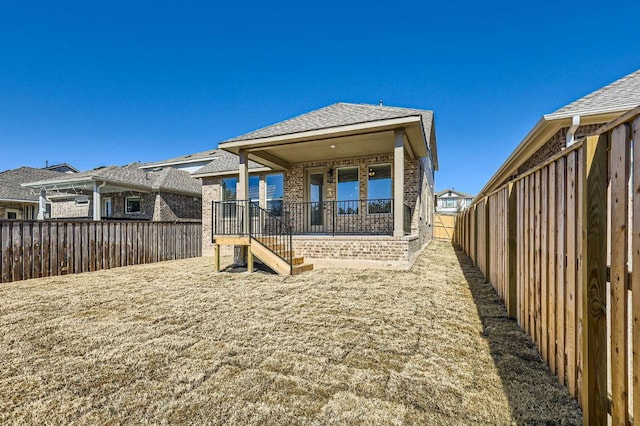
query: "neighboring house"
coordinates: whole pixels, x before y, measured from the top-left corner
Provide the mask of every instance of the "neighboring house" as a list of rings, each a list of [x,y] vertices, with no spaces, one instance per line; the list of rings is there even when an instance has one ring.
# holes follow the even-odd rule
[[[26,167],[19,168],[5,171],[0,173],[0,219],[14,219],[29,220],[36,219],[38,214],[39,198],[39,192],[33,189],[23,187],[22,184],[31,181],[55,178],[66,175],[56,171]],[[50,209],[50,204],[44,204],[45,213]]]
[[[436,212],[441,213],[456,213],[462,211],[472,204],[474,198],[472,195],[451,189],[446,189],[436,194],[437,203],[436,206]]]
[[[552,113],[544,115],[475,198],[479,200],[513,178],[535,167],[577,140],[596,131],[599,127],[609,122],[640,105],[640,69],[563,107]]]
[[[201,182],[191,177],[189,173],[169,167],[163,168],[159,167],[148,171],[140,169],[141,164],[135,163],[125,166],[110,166],[70,175],[65,174],[55,178],[43,179],[22,185],[42,192],[43,199],[51,203],[51,218],[78,219],[117,219],[169,221],[201,220]]]
[[[293,248],[297,254],[315,262],[382,267],[409,267],[432,237],[434,172],[437,168],[436,138],[432,111],[372,105],[337,103],[223,142],[218,147],[237,155],[233,165],[239,164],[237,169],[210,164],[193,175],[203,179],[203,253],[211,253],[216,244],[235,229],[246,230],[250,209],[253,229],[262,225],[261,232],[273,232],[277,223],[271,220],[268,231],[261,219],[267,213],[291,227]],[[259,208],[248,209],[245,200],[252,200]]]

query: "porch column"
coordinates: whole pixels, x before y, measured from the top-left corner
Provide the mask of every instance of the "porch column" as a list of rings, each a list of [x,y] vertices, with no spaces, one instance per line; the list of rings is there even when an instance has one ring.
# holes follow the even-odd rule
[[[101,200],[100,187],[98,184],[98,182],[94,182],[93,195],[93,220],[96,221],[100,221],[101,219]]]
[[[43,220],[45,219],[46,207],[46,190],[43,188],[40,189],[39,198],[39,204],[38,211],[37,220]]]
[[[244,200],[243,208],[239,209],[240,214],[244,215],[242,219],[243,226],[243,230],[245,233],[249,231],[248,227],[249,211],[249,205],[248,198],[249,200],[248,187],[248,154],[246,150],[239,150],[239,174],[237,192],[237,200]]]
[[[394,202],[393,206],[394,222],[394,236],[399,237],[404,236],[404,134],[405,136],[404,129],[396,129],[394,132],[394,153],[393,157],[394,161],[394,186],[393,190]]]

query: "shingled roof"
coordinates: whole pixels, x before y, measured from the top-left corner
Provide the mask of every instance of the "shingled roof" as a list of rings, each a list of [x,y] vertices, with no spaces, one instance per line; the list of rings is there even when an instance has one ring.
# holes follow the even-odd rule
[[[204,176],[231,173],[238,173],[239,167],[239,159],[238,155],[222,150],[216,150],[215,158],[211,160],[208,164],[197,170],[193,175],[202,177]],[[249,170],[256,169],[268,169],[267,167],[253,161],[249,161],[248,166]]]
[[[577,115],[583,116],[630,110],[640,105],[640,69],[565,106],[550,114],[543,116],[547,120],[553,120],[567,118]]]
[[[231,142],[279,136],[303,132],[378,121],[383,120],[413,116],[420,116],[422,121],[426,139],[429,145],[431,134],[431,128],[433,120],[433,112],[428,110],[394,107],[378,105],[342,103],[336,103],[326,107],[315,110],[275,124],[229,139],[223,142]]]
[[[37,180],[49,179],[66,176],[65,173],[55,171],[26,167],[19,168],[5,171],[0,173],[0,200],[9,200],[22,201],[37,202],[39,197],[38,192],[30,188],[24,188],[21,184]]]
[[[190,173],[169,167],[151,171],[140,170],[140,163],[133,163],[125,166],[109,166],[74,174],[64,174],[58,173],[56,177],[29,182],[28,185],[32,187],[52,187],[79,182],[104,181],[111,184],[134,189],[141,188],[152,190],[161,190],[170,192],[201,194],[201,182],[191,177]]]

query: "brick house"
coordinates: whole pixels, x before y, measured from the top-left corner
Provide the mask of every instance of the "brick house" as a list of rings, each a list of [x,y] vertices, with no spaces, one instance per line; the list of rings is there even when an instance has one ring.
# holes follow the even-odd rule
[[[219,148],[235,155],[226,162],[212,163],[193,174],[203,182],[203,253],[219,253],[219,245],[231,244],[252,247],[261,259],[278,251],[285,253],[278,271],[295,273],[303,258],[315,264],[409,268],[432,237],[434,172],[438,169],[433,111],[372,105],[337,103],[220,143]],[[255,233],[261,233],[262,241],[276,241],[277,249],[270,243],[261,244]],[[280,235],[278,230],[291,233],[289,237]]]
[[[474,196],[454,189],[446,189],[436,193],[436,207],[435,209],[437,213],[446,213],[455,214],[469,207],[473,203]]]
[[[23,187],[22,184],[36,180],[56,178],[67,175],[61,172],[45,169],[41,169],[29,167],[21,167],[19,168],[5,171],[0,173],[0,219],[32,220],[36,218],[38,213],[39,199],[39,192],[33,189]],[[50,209],[50,205],[45,204],[45,213]]]
[[[22,186],[39,192],[39,219],[44,218],[45,204],[50,204],[50,217],[60,219],[80,219],[107,220],[111,219],[155,221],[201,221],[201,183],[187,172],[168,167],[159,167],[149,170],[141,170],[139,162],[125,166],[110,166],[73,174],[60,174],[61,176],[29,182]]]
[[[521,142],[475,198],[480,201],[485,196],[515,177],[535,167],[572,144],[576,140],[595,132],[598,128],[640,105],[640,69],[569,104],[549,114],[545,114]]]

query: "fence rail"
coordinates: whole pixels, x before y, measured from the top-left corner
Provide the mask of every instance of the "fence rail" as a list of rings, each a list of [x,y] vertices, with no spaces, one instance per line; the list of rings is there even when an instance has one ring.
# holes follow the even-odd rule
[[[26,221],[0,220],[0,282],[4,283],[34,278],[93,271],[131,265],[201,256],[202,244],[201,223],[145,222]]]
[[[596,135],[585,138],[534,169],[516,178],[482,199],[458,216],[453,239],[472,259],[503,300],[511,317],[528,333],[551,370],[583,407],[584,424],[606,424],[609,414],[611,423],[625,425],[640,417],[640,349],[640,305],[640,273],[631,273],[640,269],[640,162],[631,160],[640,158],[640,107],[600,129]]]

